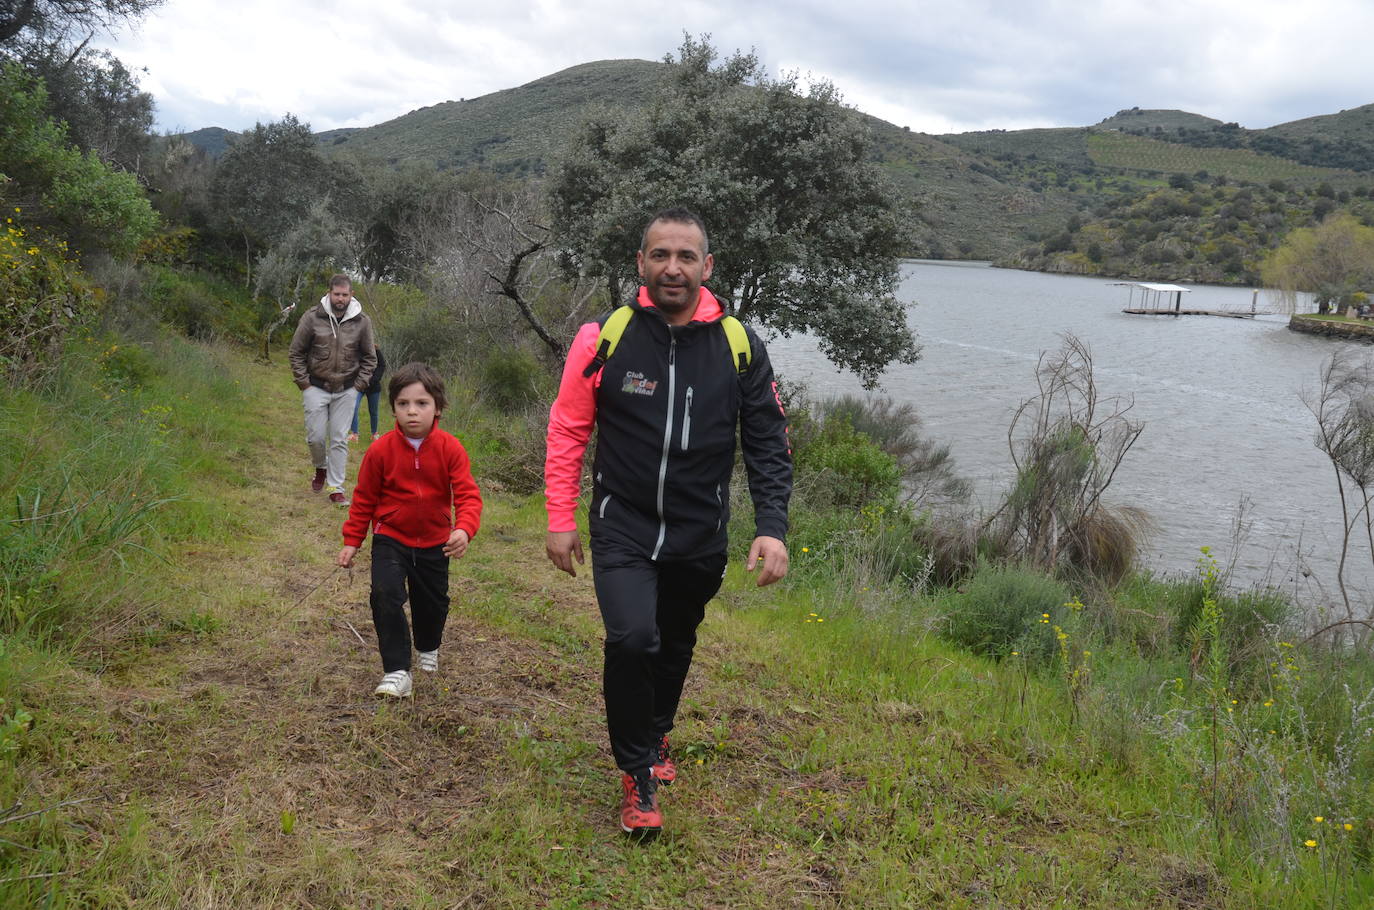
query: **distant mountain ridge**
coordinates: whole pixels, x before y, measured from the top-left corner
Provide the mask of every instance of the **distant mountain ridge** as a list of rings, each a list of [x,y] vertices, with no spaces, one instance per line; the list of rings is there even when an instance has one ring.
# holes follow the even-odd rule
[[[1128,108],[1087,127],[978,132],[937,136],[914,132],[856,111],[872,132],[874,156],[917,217],[917,252],[928,256],[996,259],[1009,256],[1115,195],[1139,191],[1167,175],[1205,173],[1246,181],[1282,180],[1313,186],[1320,182],[1354,186],[1363,182],[1353,171],[1374,168],[1374,109],[1372,105],[1253,131],[1187,111]],[[580,64],[511,89],[421,108],[372,127],[330,130],[317,134],[326,151],[389,164],[424,162],[444,170],[481,169],[518,179],[541,175],[557,158],[566,136],[594,109],[632,111],[649,101],[667,64],[625,58]],[[186,134],[187,139],[215,155],[222,153],[235,134],[213,127]],[[1341,163],[1339,168],[1320,166],[1328,160]]]

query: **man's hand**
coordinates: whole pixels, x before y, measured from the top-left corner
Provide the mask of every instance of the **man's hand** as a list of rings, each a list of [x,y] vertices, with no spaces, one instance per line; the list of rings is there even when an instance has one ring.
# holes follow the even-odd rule
[[[745,569],[751,573],[757,564],[761,564],[756,582],[757,586],[765,586],[780,580],[787,574],[789,562],[787,548],[782,540],[768,536],[759,536],[754,539],[747,558]]]
[[[461,529],[455,529],[451,534],[443,549],[444,555],[450,558],[461,558],[464,554],[468,546],[470,539],[467,533]]]
[[[573,565],[573,558],[579,564],[585,564],[579,535],[577,530],[562,532],[548,532],[546,539],[546,554],[553,564],[559,569],[576,578],[576,571]]]
[[[339,567],[351,568],[358,548],[353,546],[344,546],[339,553],[336,563]]]

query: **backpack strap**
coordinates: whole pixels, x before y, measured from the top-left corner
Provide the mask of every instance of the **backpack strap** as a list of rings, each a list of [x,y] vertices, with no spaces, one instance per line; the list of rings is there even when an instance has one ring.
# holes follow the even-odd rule
[[[583,373],[583,377],[590,377],[600,370],[613,353],[634,311],[630,305],[622,305],[612,312],[602,324],[597,340],[595,354]]]
[[[735,316],[727,315],[720,320],[730,346],[733,361],[739,374],[744,374],[750,365],[752,357],[752,352],[747,333],[742,323]]]
[[[595,354],[583,373],[583,377],[591,377],[600,370],[613,354],[635,309],[628,305],[622,305],[612,312],[602,324],[596,344]],[[720,324],[726,335],[731,350],[732,362],[741,375],[749,368],[752,358],[752,350],[747,333],[743,325],[735,316],[721,317]]]

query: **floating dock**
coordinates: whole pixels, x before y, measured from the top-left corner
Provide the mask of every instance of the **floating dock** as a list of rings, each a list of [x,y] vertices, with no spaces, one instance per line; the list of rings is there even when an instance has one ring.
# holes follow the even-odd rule
[[[1265,311],[1258,311],[1256,307],[1259,291],[1254,290],[1250,310],[1221,310],[1185,309],[1181,307],[1182,294],[1188,293],[1192,290],[1178,285],[1140,282],[1117,282],[1116,286],[1124,286],[1131,289],[1127,307],[1123,309],[1123,313],[1135,315],[1192,316],[1214,316],[1247,319],[1262,315],[1272,315]]]

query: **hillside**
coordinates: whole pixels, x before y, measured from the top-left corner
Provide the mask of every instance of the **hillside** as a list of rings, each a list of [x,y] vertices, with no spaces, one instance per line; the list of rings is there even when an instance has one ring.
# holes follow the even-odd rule
[[[1207,129],[1223,126],[1222,121],[1180,110],[1143,110],[1137,107],[1119,111],[1114,115],[1101,121],[1096,125],[1096,129],[1107,130],[1175,130],[1180,128]]]
[[[633,108],[645,102],[663,64],[639,60],[611,60],[577,65],[518,87],[475,98],[434,104],[372,127],[332,135],[328,141],[330,149],[383,159],[388,162],[424,161],[443,169],[481,168],[520,175],[542,173],[556,153],[563,138],[592,108],[605,105]]]
[[[1299,140],[1312,139],[1327,141],[1347,140],[1368,143],[1374,136],[1374,103],[1332,114],[1315,116],[1273,126],[1260,132]]]
[[[1374,104],[1256,131],[1184,111],[1129,108],[1088,127],[975,132],[936,136],[911,131],[856,111],[873,137],[873,156],[909,207],[916,225],[911,254],[926,257],[1034,261],[1024,250],[1061,233],[1067,223],[1096,216],[1156,190],[1172,176],[1261,185],[1277,181],[1306,191],[1325,186],[1346,194],[1374,187]],[[511,89],[422,108],[373,127],[325,131],[317,136],[328,152],[387,163],[422,162],[444,170],[477,169],[517,178],[541,176],[557,159],[566,135],[594,108],[633,110],[650,98],[665,64],[639,60],[606,60],[575,66]],[[193,142],[218,155],[233,134],[215,127],[187,135]],[[1254,225],[1243,237],[1265,236],[1272,245],[1281,237]],[[1256,262],[1266,248],[1247,246],[1240,260]]]

